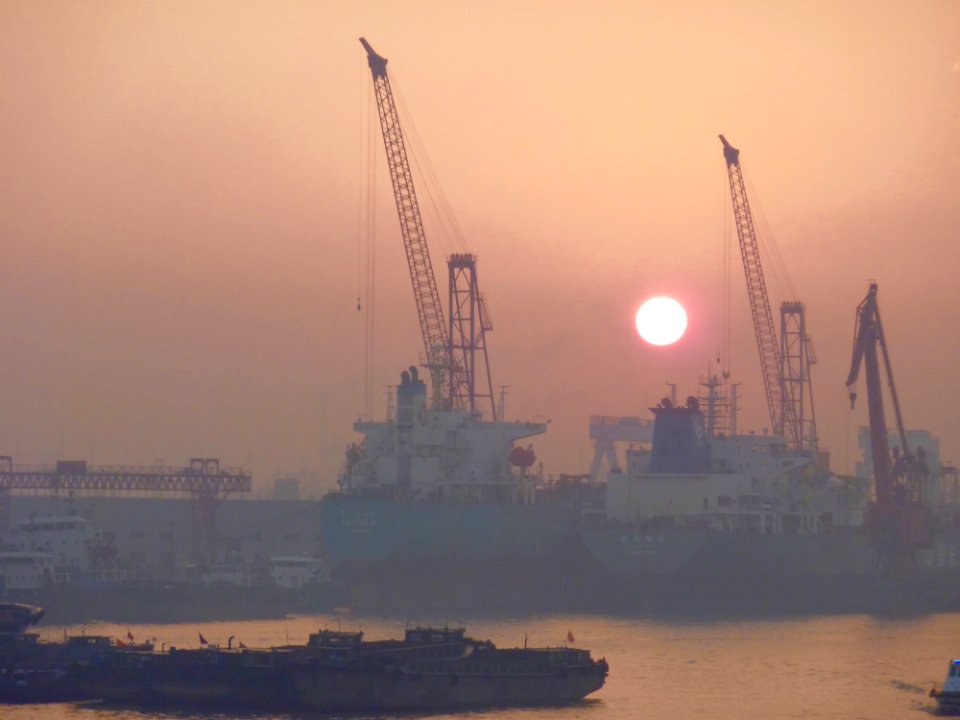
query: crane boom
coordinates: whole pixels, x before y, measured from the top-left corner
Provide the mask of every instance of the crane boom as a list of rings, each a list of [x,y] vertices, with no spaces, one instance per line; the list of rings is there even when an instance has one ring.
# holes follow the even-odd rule
[[[869,523],[874,544],[887,568],[895,572],[909,572],[915,562],[914,551],[929,544],[931,523],[924,499],[925,463],[910,453],[877,302],[877,283],[871,283],[866,297],[857,307],[851,366],[847,381],[852,407],[857,396],[852,387],[857,380],[862,365],[865,369],[876,502],[870,508]],[[878,346],[881,351],[903,452],[896,465],[891,461],[884,407]]]
[[[757,341],[768,410],[773,432],[786,436],[794,447],[803,448],[804,439],[797,434],[801,432],[793,418],[794,410],[790,403],[785,402],[780,369],[781,361],[775,327],[767,292],[756,234],[739,160],[739,150],[731,145],[721,133],[720,138],[727,167],[733,209],[745,272],[753,322]]]
[[[853,405],[857,396],[852,387],[858,378],[861,367],[865,364],[872,457],[875,482],[875,493],[878,505],[887,506],[892,498],[892,472],[882,391],[879,358],[877,348],[879,343],[886,357],[886,345],[877,304],[877,283],[871,283],[868,294],[857,308],[851,367],[846,382]],[[893,389],[892,375],[888,364],[886,368]]]
[[[387,60],[376,53],[364,38],[359,39],[366,51],[372,75],[380,122],[401,230],[416,303],[427,364],[431,374],[435,391],[443,386],[445,370],[452,372],[449,345],[443,311],[431,261],[398,114],[386,69]]]

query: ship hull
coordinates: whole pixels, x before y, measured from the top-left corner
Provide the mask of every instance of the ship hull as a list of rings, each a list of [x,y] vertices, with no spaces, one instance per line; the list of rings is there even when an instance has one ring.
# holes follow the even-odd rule
[[[773,535],[702,530],[660,529],[641,530],[628,527],[586,528],[582,534],[585,547],[598,562],[626,583],[625,603],[635,610],[649,613],[715,615],[762,615],[852,612],[915,614],[960,610],[960,533],[942,532],[936,537],[933,548],[920,552],[915,570],[895,577],[880,568],[866,532],[855,530],[811,534]]]
[[[562,611],[588,612],[606,608],[604,586],[608,574],[585,552],[579,534],[580,505],[572,498],[529,505],[460,504],[432,502],[394,502],[359,498],[333,497],[322,502],[321,526],[325,547],[334,562],[336,582],[348,590],[346,604],[356,609],[394,612],[407,611],[477,610],[491,612]]]
[[[491,673],[430,675],[400,671],[380,674],[333,675],[328,673],[303,671],[297,674],[295,681],[297,698],[301,709],[332,712],[400,712],[492,707],[512,707],[563,704],[578,701],[603,686],[603,676],[594,671],[557,673],[552,675],[495,675]]]
[[[525,505],[452,503],[424,501],[408,502],[331,495],[321,502],[320,529],[324,548],[335,563],[354,562],[368,563],[401,560],[426,560],[449,558],[464,561],[504,558],[536,558],[558,553],[577,540],[579,508],[575,502],[562,500]]]
[[[94,678],[75,677],[70,687],[77,697],[96,698],[110,703],[138,706],[162,706],[254,711],[377,712],[407,712],[492,707],[553,706],[578,701],[602,687],[605,678],[596,672],[504,676],[489,674],[463,675],[428,675],[406,672],[332,672],[328,670],[301,670],[291,674],[279,673],[272,677],[256,672],[225,677],[168,677],[145,679],[139,674],[112,673]]]
[[[929,695],[937,701],[937,714],[941,715],[952,716],[960,715],[960,692],[944,691],[940,691],[932,690]]]

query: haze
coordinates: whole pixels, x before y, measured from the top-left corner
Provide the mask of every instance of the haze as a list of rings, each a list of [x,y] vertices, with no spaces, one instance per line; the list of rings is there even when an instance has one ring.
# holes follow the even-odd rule
[[[251,470],[261,490],[278,474],[299,474],[310,493],[330,489],[364,400],[364,316],[359,225],[362,167],[372,91],[361,34],[384,56],[478,265],[496,331],[488,338],[495,385],[508,385],[507,419],[550,418],[550,432],[534,444],[547,473],[586,472],[592,452],[586,428],[590,414],[645,415],[674,382],[685,397],[720,349],[721,251],[730,203],[718,132],[739,148],[754,212],[782,260],[765,266],[772,304],[802,299],[819,360],[813,374],[821,439],[840,471],[851,469],[866,403],[851,412],[845,388],[856,307],[875,278],[906,423],[940,436],[945,460],[960,460],[956,269],[960,262],[960,5],[955,2],[419,2],[410,6],[365,2],[5,2],[0,5],[0,223],[5,251],[0,276],[4,351],[0,356],[0,450],[19,464],[78,457],[97,464],[179,464],[198,454]],[[376,310],[373,367],[377,419],[385,414],[385,388],[423,353],[379,132],[374,136],[377,167]],[[742,271],[735,253],[730,369],[742,386],[741,428],[769,425]],[[690,329],[674,347],[652,348],[637,337],[632,318],[642,298],[661,293],[679,298],[690,314]],[[458,245],[427,225],[435,269],[445,285],[444,258]]]

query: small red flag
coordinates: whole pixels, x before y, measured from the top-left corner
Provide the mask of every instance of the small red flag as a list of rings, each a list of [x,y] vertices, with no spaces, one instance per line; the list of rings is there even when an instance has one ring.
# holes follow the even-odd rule
[[[246,649],[247,646],[241,641],[239,643],[239,647],[242,649]]]
[[[568,631],[567,636],[567,640],[572,643],[575,639],[573,633],[572,635],[572,631]]]
[[[207,640],[206,640],[202,634],[203,633],[198,633],[199,635],[199,640],[200,644],[204,645],[208,644]]]
[[[127,635],[128,640],[132,642],[134,641],[134,637],[132,633],[128,630]]]

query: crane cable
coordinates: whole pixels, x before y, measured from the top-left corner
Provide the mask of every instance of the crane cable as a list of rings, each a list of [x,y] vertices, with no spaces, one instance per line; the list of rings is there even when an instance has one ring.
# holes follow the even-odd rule
[[[720,301],[719,305],[721,316],[720,328],[721,336],[720,341],[719,364],[722,375],[726,381],[730,374],[730,349],[732,281],[732,256],[733,239],[728,186],[725,163],[723,175],[717,174],[724,179],[720,184],[720,194],[723,219],[721,238],[720,255],[721,276]]]
[[[780,289],[782,298],[796,299],[800,297],[795,288],[787,265],[784,260],[777,242],[763,211],[763,207],[758,200],[759,196],[754,187],[749,174],[741,167],[749,197],[754,199],[751,204],[751,210],[755,220],[757,241],[765,269],[769,268],[775,284]]]
[[[430,217],[436,221],[438,228],[438,240],[443,247],[444,255],[466,252],[466,245],[459,223],[431,161],[428,153],[403,97],[401,84],[395,71],[391,73],[391,85],[398,112],[404,132],[404,137],[410,144],[408,157],[417,175],[422,180],[417,185],[421,198],[425,194],[428,201],[425,205],[430,209]]]
[[[366,109],[362,111],[360,126],[360,173],[358,215],[358,287],[357,308],[358,312],[364,311],[363,417],[372,420],[375,310],[375,289],[376,179],[376,154],[373,150],[375,139],[376,125],[373,120],[373,98],[369,92],[364,92]],[[368,83],[364,77],[364,89]]]

